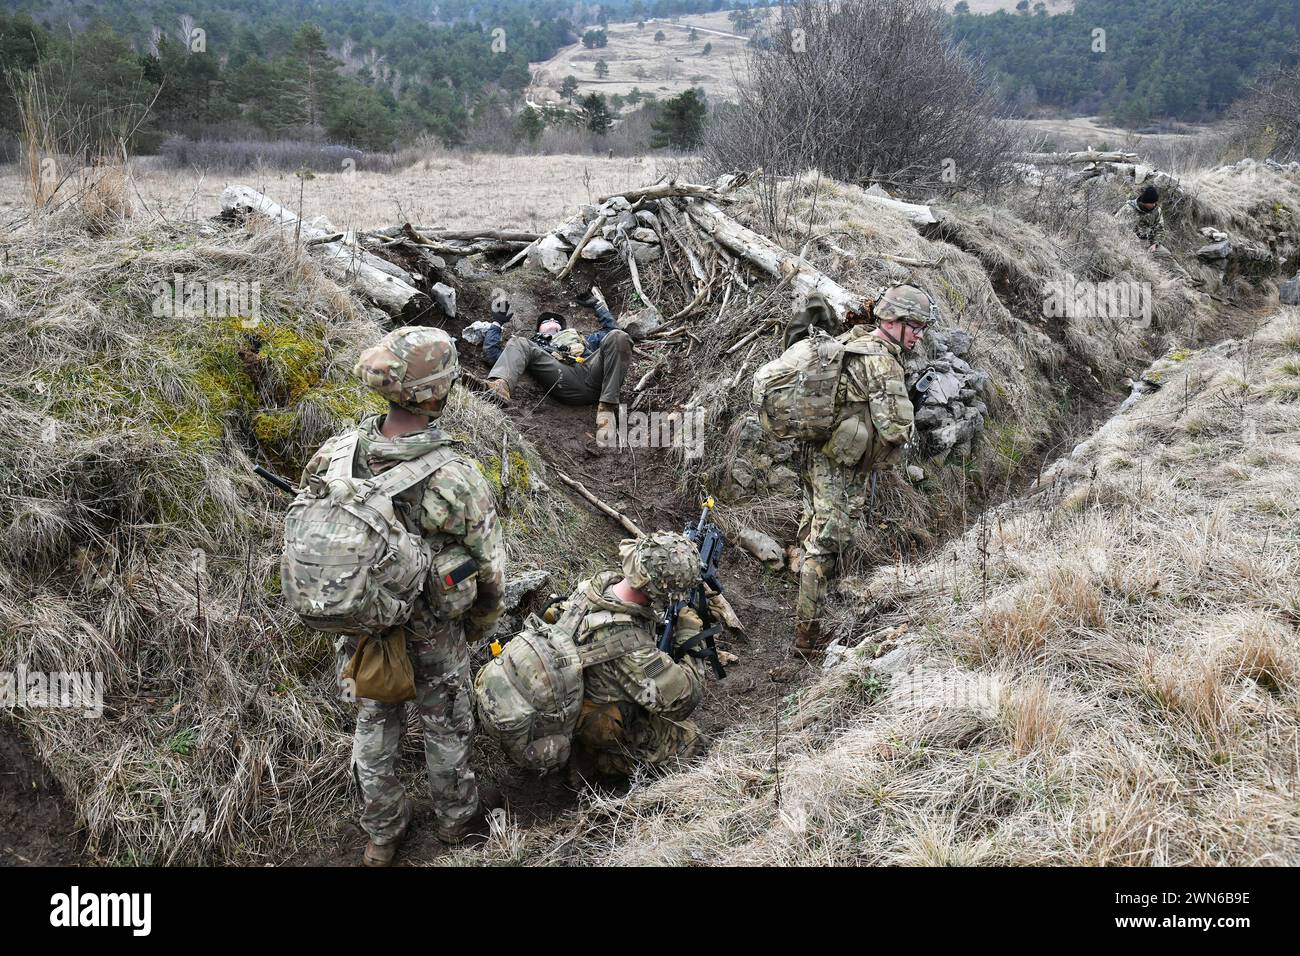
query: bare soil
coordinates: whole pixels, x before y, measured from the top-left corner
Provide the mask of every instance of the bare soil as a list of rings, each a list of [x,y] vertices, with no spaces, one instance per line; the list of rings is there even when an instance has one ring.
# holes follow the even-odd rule
[[[0,720],[0,866],[30,865],[51,866],[83,864],[87,862],[83,842],[76,828],[75,816],[59,785],[44,767],[21,732],[8,718]]]

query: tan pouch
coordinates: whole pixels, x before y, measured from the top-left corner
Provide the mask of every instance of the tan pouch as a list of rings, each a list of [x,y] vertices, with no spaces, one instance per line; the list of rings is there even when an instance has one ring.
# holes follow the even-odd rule
[[[477,597],[477,563],[462,545],[449,544],[434,556],[430,570],[427,591],[429,602],[437,616],[445,621],[463,617],[473,605]]]
[[[870,446],[872,437],[872,429],[859,418],[853,417],[842,421],[835,429],[823,449],[824,453],[832,459],[846,466],[852,466],[859,462]]]
[[[356,698],[365,698],[388,704],[398,704],[415,698],[415,682],[413,666],[407,651],[404,633],[398,630],[385,637],[362,636],[359,640],[357,650],[343,669],[342,678],[353,682],[353,691]]]

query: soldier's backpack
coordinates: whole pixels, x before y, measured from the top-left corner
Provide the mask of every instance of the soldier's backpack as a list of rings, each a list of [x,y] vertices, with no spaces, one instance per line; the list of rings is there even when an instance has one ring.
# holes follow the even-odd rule
[[[863,336],[851,338],[851,332],[834,337],[814,325],[807,336],[789,347],[778,357],[757,370],[753,378],[752,398],[764,430],[774,438],[826,442],[838,422],[838,387],[845,353],[869,354],[875,350],[875,344]]]
[[[451,447],[439,447],[418,458],[399,463],[378,476],[367,479],[353,477],[353,462],[360,435],[351,431],[336,443],[325,473],[306,487],[288,507],[281,565],[281,589],[287,603],[310,628],[351,635],[372,634],[407,622],[418,598],[428,587],[434,608],[440,616],[455,617],[469,608],[476,594],[476,565],[461,545],[453,544],[435,551],[419,532],[410,532],[394,509],[394,498],[460,457]]]
[[[593,611],[585,600],[574,599],[553,625],[530,613],[521,632],[511,639],[496,658],[481,667],[474,684],[476,707],[482,729],[501,744],[503,750],[517,765],[543,774],[561,767],[568,761],[584,695],[583,669],[625,655],[645,640],[612,639],[579,646],[580,635],[598,626],[619,622],[623,616],[607,611]],[[626,615],[627,624],[635,619]]]

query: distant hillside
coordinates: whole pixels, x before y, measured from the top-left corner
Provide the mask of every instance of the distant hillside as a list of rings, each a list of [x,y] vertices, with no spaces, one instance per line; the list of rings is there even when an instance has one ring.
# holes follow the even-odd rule
[[[1214,118],[1243,93],[1254,75],[1293,56],[1300,39],[1300,4],[1287,0],[1078,0],[1073,12],[1050,16],[1046,12],[977,14],[978,4],[970,3],[972,13],[954,16],[955,36],[995,69],[1009,98],[1026,113],[1043,105],[1077,114],[1110,113],[1119,123],[1135,128],[1160,117],[1196,121]]]

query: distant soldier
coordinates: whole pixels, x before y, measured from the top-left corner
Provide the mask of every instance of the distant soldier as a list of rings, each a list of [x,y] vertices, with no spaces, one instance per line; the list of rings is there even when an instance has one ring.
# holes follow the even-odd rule
[[[356,429],[330,439],[310,461],[301,478],[305,487],[329,487],[342,472],[361,480],[376,480],[401,466],[392,508],[408,532],[427,542],[437,574],[440,555],[455,555],[463,567],[474,567],[475,590],[465,591],[461,580],[456,587],[468,607],[452,607],[426,581],[408,620],[386,636],[401,635],[414,668],[416,710],[423,728],[426,761],[438,839],[453,844],[482,829],[484,805],[469,759],[474,726],[467,643],[489,634],[502,612],[505,555],[492,492],[476,466],[436,424],[459,370],[455,346],[445,331],[410,326],[394,331],[361,355],[355,373],[390,404],[387,414],[367,416]],[[365,804],[360,822],[370,839],[363,858],[367,866],[389,866],[412,819],[412,809],[396,774],[406,706],[359,698],[352,761]],[[355,650],[355,640],[341,637],[336,646],[340,674]]]
[[[898,462],[913,429],[913,409],[906,388],[900,355],[917,344],[936,311],[928,295],[916,287],[906,285],[889,288],[870,310],[878,327],[865,326],[866,312],[850,313],[850,329],[833,338],[824,331],[833,317],[825,302],[814,294],[793,318],[787,352],[755,374],[755,395],[765,428],[778,437],[799,437],[803,504],[799,536],[803,551],[796,611],[795,648],[803,654],[817,654],[824,642],[820,619],[826,591],[841,552],[851,543],[853,525],[867,501],[873,472]]]
[[[1149,185],[1135,198],[1128,200],[1117,213],[1117,217],[1130,226],[1138,239],[1145,244],[1154,258],[1176,273],[1185,281],[1192,285],[1199,285],[1200,281],[1191,275],[1161,241],[1164,237],[1165,226],[1158,188]]]

